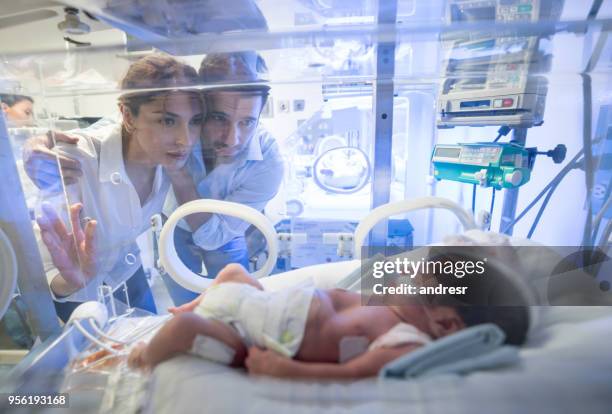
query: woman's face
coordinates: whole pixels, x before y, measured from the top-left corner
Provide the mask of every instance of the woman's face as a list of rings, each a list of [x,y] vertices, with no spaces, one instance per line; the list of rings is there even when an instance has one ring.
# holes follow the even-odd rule
[[[27,99],[22,99],[10,107],[2,103],[2,107],[5,112],[7,119],[11,125],[18,126],[25,126],[33,124],[33,102]]]
[[[129,146],[131,150],[130,159],[138,159],[152,165],[161,165],[170,170],[180,169],[184,166],[191,152],[193,146],[200,138],[204,112],[203,102],[198,93],[178,91],[157,98],[140,106],[137,117],[131,116],[131,128],[133,132]]]

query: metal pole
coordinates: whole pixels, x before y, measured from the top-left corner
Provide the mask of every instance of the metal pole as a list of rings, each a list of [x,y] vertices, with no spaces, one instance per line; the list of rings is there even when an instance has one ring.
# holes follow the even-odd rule
[[[395,40],[377,43],[376,79],[374,87],[374,153],[371,207],[373,209],[390,201],[391,166],[392,158],[392,140],[394,89],[393,83],[395,56]],[[380,0],[378,6],[378,25],[395,25],[397,13],[397,2]],[[369,239],[369,246],[385,246],[387,236],[387,220],[374,228]]]
[[[513,235],[513,225],[506,229],[506,227],[515,219],[519,188],[514,188],[512,189],[506,189],[505,191],[500,224],[500,232],[503,232],[508,235]],[[527,128],[517,128],[513,130],[513,137],[511,142],[524,146],[526,141]]]
[[[17,256],[18,268],[18,286],[22,297],[27,309],[28,322],[34,334],[44,340],[60,330],[59,324],[49,289],[35,236],[33,231],[31,218],[26,204],[14,158],[3,113],[0,117],[0,176],[2,180],[0,187],[0,225],[9,238]]]

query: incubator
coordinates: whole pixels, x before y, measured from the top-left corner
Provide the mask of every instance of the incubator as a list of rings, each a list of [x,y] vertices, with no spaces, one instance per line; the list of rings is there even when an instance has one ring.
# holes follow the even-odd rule
[[[571,0],[299,0],[149,1],[127,0],[75,0],[59,2],[25,2],[0,9],[0,95],[23,95],[33,99],[34,124],[20,127],[0,115],[0,317],[0,368],[6,369],[1,392],[69,393],[73,412],[187,411],[199,388],[207,386],[208,410],[244,410],[250,407],[303,410],[401,411],[408,403],[427,412],[443,412],[478,400],[479,389],[490,391],[489,411],[512,412],[513,405],[498,390],[517,384],[517,395],[541,409],[564,387],[590,383],[593,412],[603,412],[611,397],[602,393],[609,376],[599,365],[610,330],[609,308],[570,307],[542,313],[542,332],[531,333],[528,351],[499,351],[499,333],[492,327],[470,332],[381,371],[378,379],[344,385],[277,384],[285,397],[271,391],[271,382],[251,381],[245,373],[183,356],[147,375],[127,367],[127,354],[140,341],[147,341],[168,319],[166,308],[187,302],[209,287],[225,264],[240,263],[270,291],[310,280],[318,288],[361,290],[361,266],[382,250],[411,251],[468,231],[504,234],[515,246],[562,246],[608,257],[611,228],[612,45],[608,38],[612,20],[612,2]],[[569,367],[558,361],[573,353],[587,354],[572,384],[554,381],[535,396],[529,386],[543,381],[541,373]],[[609,261],[603,260],[588,269],[599,291],[608,293],[612,282]],[[470,349],[483,349],[483,358],[456,364],[439,356],[449,349]],[[468,373],[491,368],[467,377],[434,377],[419,384],[423,373]],[[5,358],[28,337],[21,362]],[[532,364],[522,372],[514,371],[519,356]],[[418,386],[406,394],[402,379],[411,377]],[[567,319],[574,321],[578,336],[561,326]],[[168,56],[139,71],[139,62]],[[538,257],[525,255],[526,264],[538,269]],[[236,388],[244,391],[245,401],[229,398]],[[562,396],[556,407],[579,407]],[[450,388],[440,396],[421,392]],[[538,293],[543,291],[537,280],[528,279]]]

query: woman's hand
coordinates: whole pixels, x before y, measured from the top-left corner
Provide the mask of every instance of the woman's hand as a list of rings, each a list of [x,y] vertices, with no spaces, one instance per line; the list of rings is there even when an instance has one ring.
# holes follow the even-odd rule
[[[168,175],[174,187],[180,187],[186,185],[193,185],[193,178],[186,162],[182,167],[171,168],[167,166],[164,166],[164,170]]]
[[[245,361],[245,366],[247,367],[249,374],[269,376],[282,378],[290,376],[292,371],[291,366],[294,361],[273,351],[252,346],[249,348],[248,355]]]
[[[170,179],[178,204],[182,205],[191,201],[200,199],[201,198],[198,192],[192,175],[186,163],[182,168],[172,170],[164,168]],[[196,231],[207,221],[212,217],[212,213],[195,213],[187,216],[184,219],[192,232]]]
[[[46,135],[36,136],[28,139],[25,143],[23,149],[23,153],[24,167],[27,174],[37,187],[43,189],[58,188],[63,179],[66,185],[74,184],[82,175],[81,165],[78,160],[59,154],[53,151],[56,142],[64,142],[72,145],[76,145],[79,138],[70,136],[59,132],[50,132]]]
[[[83,229],[80,222],[79,215],[83,205],[79,203],[70,206],[70,219],[73,232],[69,232],[50,204],[42,203],[43,216],[37,219],[41,232],[41,236],[51,256],[53,263],[58,270],[64,282],[51,283],[51,287],[59,296],[67,296],[86,286],[96,275],[96,267],[95,230],[98,223],[94,220],[88,221]]]

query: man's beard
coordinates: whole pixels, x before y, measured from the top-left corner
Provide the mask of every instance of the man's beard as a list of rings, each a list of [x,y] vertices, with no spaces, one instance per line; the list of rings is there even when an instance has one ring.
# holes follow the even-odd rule
[[[213,147],[209,147],[207,148],[203,148],[202,152],[203,160],[208,171],[212,170],[216,165],[223,164],[227,164],[232,162],[242,151],[240,151],[234,155],[230,156],[221,156],[217,155],[216,149]]]

